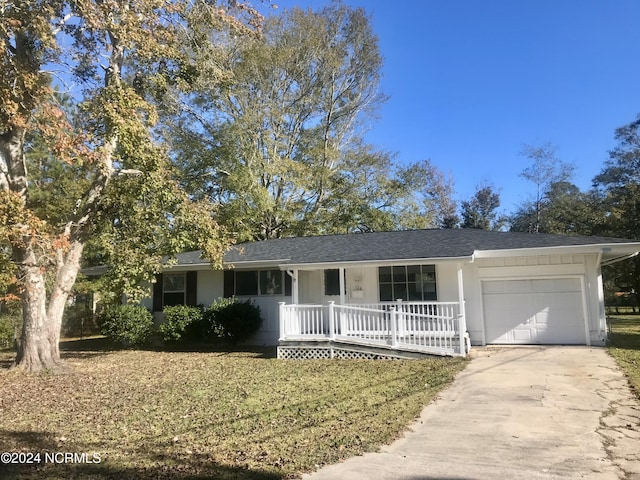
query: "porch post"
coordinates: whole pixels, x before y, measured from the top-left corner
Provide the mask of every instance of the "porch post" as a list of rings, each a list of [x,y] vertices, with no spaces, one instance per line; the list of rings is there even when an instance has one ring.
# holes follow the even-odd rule
[[[462,264],[458,262],[457,267],[458,293],[459,310],[458,314],[459,330],[459,340],[460,354],[465,357],[466,353],[466,322],[465,305],[464,294],[463,279]]]
[[[329,336],[331,340],[335,340],[335,317],[334,319],[335,312],[334,308],[335,302],[333,301],[329,301],[328,304],[328,308],[329,330]]]
[[[285,317],[284,319],[285,311],[285,302],[280,302],[278,303],[279,307],[279,340],[281,341],[285,340]]]
[[[397,333],[401,336],[405,336],[405,327],[406,319],[408,315],[410,307],[405,308],[402,303],[404,299],[396,299],[396,309],[397,313],[396,318],[398,322],[397,329]]]
[[[299,304],[299,284],[298,280],[299,276],[299,270],[287,270],[286,273],[291,277],[292,281],[292,304],[296,305]]]
[[[398,345],[398,334],[397,330],[398,312],[398,308],[395,304],[390,311],[390,318],[391,326],[390,324],[391,336],[391,346],[396,349]]]
[[[339,275],[340,297],[340,302],[341,306],[346,304],[346,300],[345,291],[346,290],[345,283],[345,268],[340,266],[339,271]]]

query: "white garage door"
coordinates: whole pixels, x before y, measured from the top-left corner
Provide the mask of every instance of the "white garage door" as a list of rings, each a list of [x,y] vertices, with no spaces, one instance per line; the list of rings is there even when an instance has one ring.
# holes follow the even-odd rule
[[[482,285],[483,291],[483,301],[486,341],[490,344],[585,344],[585,321],[580,278],[559,278],[557,279],[533,279],[498,281],[484,281]]]

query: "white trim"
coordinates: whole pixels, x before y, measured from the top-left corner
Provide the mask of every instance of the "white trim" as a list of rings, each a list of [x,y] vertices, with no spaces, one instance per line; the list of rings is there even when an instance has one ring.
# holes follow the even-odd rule
[[[481,309],[483,345],[487,345],[486,334],[486,324],[485,311],[483,302],[484,298],[483,282],[522,280],[538,280],[569,279],[579,279],[580,281],[583,315],[585,326],[585,344],[591,347],[590,328],[589,322],[590,314],[590,310],[588,305],[586,296],[587,294],[585,282],[586,278],[586,274],[561,274],[557,275],[531,275],[495,277],[485,278],[480,278],[480,305]]]
[[[591,346],[591,338],[589,321],[588,308],[587,293],[587,289],[585,284],[586,280],[585,276],[580,276],[581,294],[582,299],[583,313],[585,328],[585,340],[587,346]]]
[[[292,285],[292,290],[291,294],[292,300],[291,300],[293,304],[299,304],[299,285],[298,278],[299,280],[298,270],[294,270],[288,269],[290,270],[286,270],[286,274],[291,277]]]
[[[369,266],[376,267],[381,266],[404,265],[439,264],[440,263],[474,263],[474,255],[462,257],[446,257],[424,258],[400,259],[376,260],[337,262],[303,263],[301,264],[287,264],[279,265],[279,268],[284,269],[315,270],[329,269],[348,268],[358,266]]]
[[[601,262],[601,265],[607,266],[618,262],[621,261],[632,258],[638,255],[640,252],[635,252],[633,253],[617,257],[611,258]]]
[[[488,258],[518,256],[531,256],[561,254],[591,254],[602,253],[615,255],[617,251],[621,254],[637,254],[639,250],[640,246],[638,242],[628,242],[623,243],[612,243],[576,245],[551,246],[507,249],[483,250],[475,250],[473,255],[477,258]]]

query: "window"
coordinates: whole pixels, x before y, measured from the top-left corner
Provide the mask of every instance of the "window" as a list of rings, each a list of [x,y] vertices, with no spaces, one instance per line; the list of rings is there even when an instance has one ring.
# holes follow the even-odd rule
[[[186,281],[185,274],[165,274],[163,277],[163,306],[172,306],[185,304]]]
[[[340,295],[340,269],[325,269],[324,272],[324,283],[325,295],[330,296],[335,296]]]
[[[161,273],[157,275],[153,288],[153,312],[161,312],[165,306],[184,305],[197,306],[197,287],[198,271],[187,271],[189,272],[166,274]]]
[[[260,276],[260,293],[263,295],[281,295],[283,288],[283,272],[279,270],[267,270],[259,272]]]
[[[379,287],[380,301],[391,301],[399,299],[411,301],[433,301],[437,300],[436,278],[435,265],[412,265],[407,266],[379,267]]]
[[[291,295],[292,282],[290,277],[287,273],[280,270],[261,270],[243,271],[227,270],[224,274],[224,296],[228,298],[235,295],[240,296],[246,296]]]
[[[235,295],[258,295],[258,271],[236,271],[235,274]]]

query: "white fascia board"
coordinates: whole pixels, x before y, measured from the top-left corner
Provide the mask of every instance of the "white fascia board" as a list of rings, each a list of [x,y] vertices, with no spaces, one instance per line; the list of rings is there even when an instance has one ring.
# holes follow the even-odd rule
[[[617,257],[623,255],[636,253],[640,251],[640,242],[635,242],[631,243],[611,243],[605,244],[573,245],[512,249],[488,250],[478,250],[473,253],[476,258],[491,258],[521,256],[556,255],[579,254],[603,254],[603,258]]]
[[[188,271],[194,271],[211,270],[212,268],[211,263],[198,263],[196,264],[180,264],[164,265],[162,269],[163,272],[174,271],[181,271],[179,272]]]
[[[274,260],[262,260],[250,261],[228,262],[224,262],[223,269],[227,270],[234,269],[232,270],[247,269],[262,269],[266,268],[275,269],[282,269],[282,265],[287,263],[288,259],[276,259]]]
[[[375,266],[373,267],[400,265],[414,265],[431,264],[454,263],[471,263],[475,260],[473,254],[472,256],[456,257],[417,258],[405,259],[371,260],[343,262],[326,262],[312,263],[290,264],[283,264],[279,266],[283,270],[313,270],[358,267],[363,266]]]

